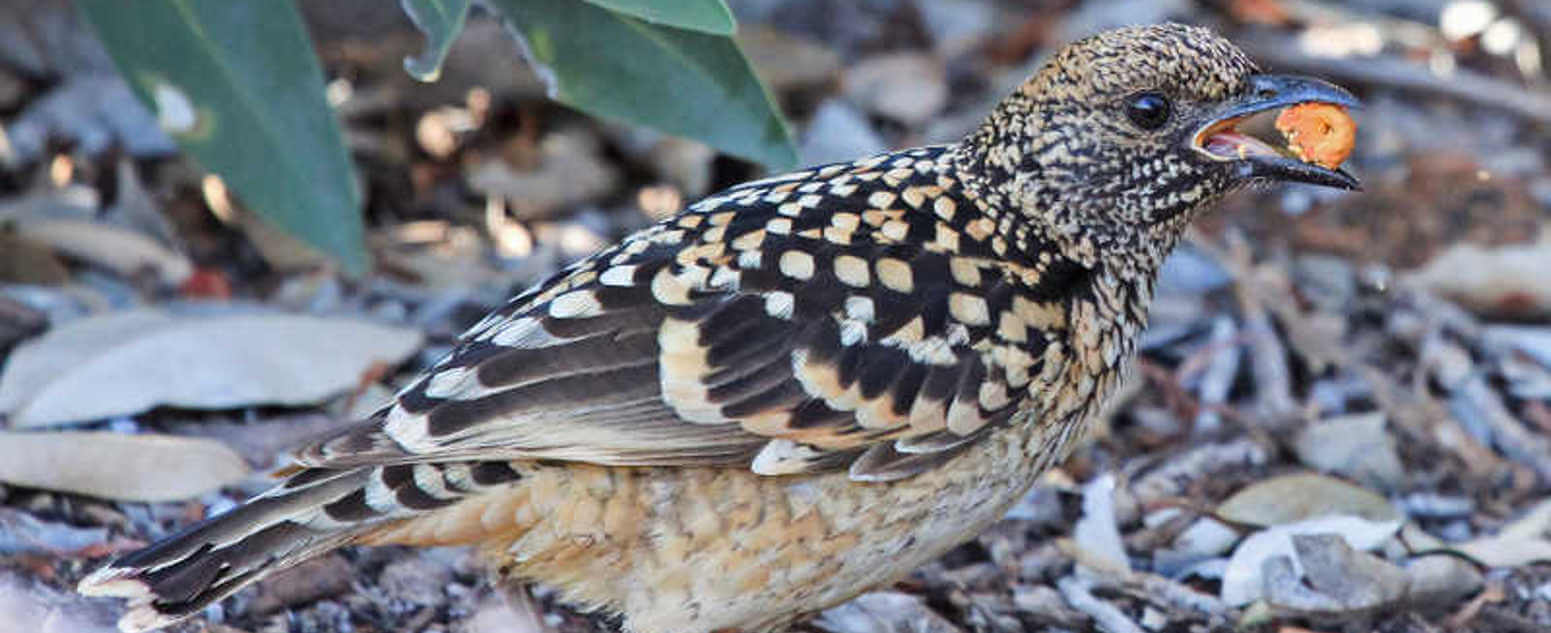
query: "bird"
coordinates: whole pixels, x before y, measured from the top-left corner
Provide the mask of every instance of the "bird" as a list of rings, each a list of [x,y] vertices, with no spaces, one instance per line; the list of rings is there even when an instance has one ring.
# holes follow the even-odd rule
[[[1100,32],[1059,49],[960,142],[898,151],[782,174],[722,190],[566,268],[510,300],[461,335],[451,351],[376,413],[295,454],[296,469],[267,493],[104,566],[79,582],[80,593],[130,599],[120,629],[143,632],[181,620],[263,577],[345,545],[471,545],[498,584],[546,584],[567,604],[615,616],[628,633],[773,632],[899,578],[997,522],[1042,473],[1064,459],[1121,379],[1143,328],[1160,267],[1189,224],[1228,192],[1258,183],[1297,182],[1354,190],[1361,184],[1346,170],[1303,162],[1234,126],[1254,114],[1305,103],[1357,107],[1353,94],[1316,78],[1265,73],[1232,42],[1203,27],[1159,23]]]

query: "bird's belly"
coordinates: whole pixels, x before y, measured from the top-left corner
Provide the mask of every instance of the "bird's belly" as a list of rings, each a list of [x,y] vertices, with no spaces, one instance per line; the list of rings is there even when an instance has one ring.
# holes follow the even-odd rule
[[[528,466],[509,499],[484,504],[482,521],[488,530],[484,549],[508,576],[554,586],[571,602],[624,613],[628,628],[639,633],[692,633],[729,628],[757,630],[778,626],[897,579],[997,521],[1054,456],[1027,454],[1031,426],[1019,425],[988,438],[950,464],[905,480],[889,483],[859,483],[848,480],[843,472],[809,477],[766,477],[735,469],[679,469]]]

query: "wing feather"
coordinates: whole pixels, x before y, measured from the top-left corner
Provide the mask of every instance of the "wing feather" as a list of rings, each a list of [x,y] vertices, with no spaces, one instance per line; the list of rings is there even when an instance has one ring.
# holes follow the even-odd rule
[[[1047,282],[1029,289],[975,236],[955,233],[974,204],[961,198],[950,205],[920,204],[920,212],[873,207],[897,203],[877,174],[881,161],[861,162],[759,186],[744,186],[701,202],[679,217],[656,225],[546,281],[471,329],[444,361],[398,396],[396,403],[360,425],[301,453],[305,465],[338,468],[467,458],[560,459],[611,465],[710,465],[748,468],[769,475],[845,469],[857,480],[886,481],[909,476],[949,460],[1031,403],[1028,376],[1038,374],[1037,357],[1058,323],[1060,290]],[[953,196],[941,172],[918,166],[943,157],[929,149],[912,172],[940,196]],[[961,211],[941,219],[930,214],[943,206]]]

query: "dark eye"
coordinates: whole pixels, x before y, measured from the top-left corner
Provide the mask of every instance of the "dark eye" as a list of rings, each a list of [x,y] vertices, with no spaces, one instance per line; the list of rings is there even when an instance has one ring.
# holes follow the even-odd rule
[[[1148,92],[1134,95],[1130,97],[1126,105],[1126,112],[1129,119],[1140,128],[1147,130],[1157,129],[1166,123],[1171,113],[1171,105],[1167,98],[1157,93]]]

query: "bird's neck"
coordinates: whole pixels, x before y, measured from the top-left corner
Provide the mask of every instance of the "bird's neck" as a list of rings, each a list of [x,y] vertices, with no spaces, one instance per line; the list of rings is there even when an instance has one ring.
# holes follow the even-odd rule
[[[1178,226],[1128,227],[1121,230],[1078,219],[1098,215],[1103,211],[1077,206],[1106,204],[1077,195],[1062,195],[1058,189],[1040,181],[1045,175],[1033,158],[1037,150],[1015,126],[1009,126],[1012,114],[1002,115],[1006,102],[977,131],[953,146],[951,163],[966,196],[974,200],[982,213],[991,218],[1013,256],[1034,257],[1052,247],[1070,260],[1092,270],[1104,269],[1120,284],[1151,289],[1166,256],[1173,250],[1191,214],[1180,214]]]

